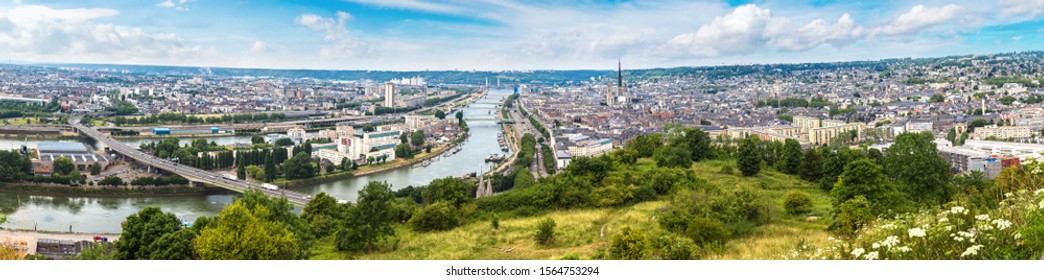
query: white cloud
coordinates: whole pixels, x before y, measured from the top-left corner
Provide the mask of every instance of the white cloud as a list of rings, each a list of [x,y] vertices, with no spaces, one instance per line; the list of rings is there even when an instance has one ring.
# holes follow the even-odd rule
[[[0,47],[10,57],[15,57],[27,60],[72,61],[98,60],[119,63],[166,62],[174,59],[200,55],[205,49],[199,47],[185,47],[175,34],[146,32],[139,28],[102,23],[96,23],[95,20],[116,16],[120,12],[110,9],[54,9],[43,6],[19,6],[0,13]]]
[[[1002,16],[1027,15],[1034,17],[1041,15],[1044,15],[1044,0],[998,0],[998,4],[1002,7]]]
[[[781,48],[788,51],[805,51],[827,43],[838,47],[848,45],[863,35],[863,27],[857,24],[848,13],[841,15],[835,24],[828,24],[825,20],[818,19],[790,33],[791,35],[776,39],[775,43]]]
[[[370,51],[367,44],[356,38],[350,35],[347,26],[347,22],[355,18],[350,14],[342,11],[338,11],[335,18],[327,18],[313,14],[305,14],[297,17],[295,23],[324,33],[324,39],[328,44],[320,47],[320,53],[323,57],[338,58],[346,58],[359,56]]]
[[[928,28],[942,24],[950,21],[957,17],[963,10],[959,5],[950,4],[945,6],[937,8],[929,8],[922,5],[918,5],[911,8],[911,10],[895,18],[886,25],[880,26],[871,33],[871,38],[880,35],[908,35],[917,33]]]
[[[266,43],[265,43],[261,41],[255,41],[251,48],[252,53],[253,52],[265,52],[269,50],[269,48]]]
[[[193,0],[164,0],[164,1],[156,5],[156,6],[166,8],[172,8],[179,11],[187,11],[190,9],[185,6],[185,4],[195,1]]]
[[[717,17],[709,23],[702,25],[696,32],[677,35],[667,43],[669,49],[700,57],[714,57],[747,53],[754,51],[763,47],[781,32],[780,28],[788,22],[785,18],[774,18],[770,10],[760,8],[753,4],[748,4],[737,8],[725,16]]]

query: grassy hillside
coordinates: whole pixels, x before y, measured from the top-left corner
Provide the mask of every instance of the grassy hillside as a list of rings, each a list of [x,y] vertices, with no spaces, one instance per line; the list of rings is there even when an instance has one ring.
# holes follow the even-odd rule
[[[357,255],[339,252],[334,248],[332,237],[321,241],[314,259],[557,259],[568,258],[591,259],[604,258],[612,236],[625,227],[636,228],[649,235],[664,233],[656,219],[668,206],[674,196],[667,196],[661,199],[618,208],[559,210],[532,216],[500,218],[500,229],[492,229],[490,218],[474,218],[464,225],[448,231],[425,233],[417,233],[402,225],[397,225],[396,249]],[[786,259],[803,246],[822,248],[827,246],[829,234],[825,228],[832,222],[827,218],[832,210],[828,194],[809,183],[790,175],[780,173],[770,168],[753,177],[742,177],[737,170],[730,175],[721,171],[727,164],[735,168],[735,161],[706,161],[693,164],[692,168],[699,176],[714,184],[728,188],[750,187],[775,202],[777,208],[770,223],[756,228],[751,234],[733,239],[723,246],[708,249],[701,252],[703,259]],[[782,209],[783,197],[786,192],[795,189],[809,193],[813,197],[814,207],[812,214],[796,216],[787,215]],[[538,222],[548,217],[556,221],[556,241],[550,246],[539,245],[534,238]],[[639,159],[639,168],[654,168],[655,164],[649,159]]]

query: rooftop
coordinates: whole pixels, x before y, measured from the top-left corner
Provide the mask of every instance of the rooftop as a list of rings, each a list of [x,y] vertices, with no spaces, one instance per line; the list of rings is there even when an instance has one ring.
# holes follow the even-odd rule
[[[89,150],[85,144],[77,142],[38,142],[38,150],[42,153],[55,153],[59,152],[70,153],[89,153]]]

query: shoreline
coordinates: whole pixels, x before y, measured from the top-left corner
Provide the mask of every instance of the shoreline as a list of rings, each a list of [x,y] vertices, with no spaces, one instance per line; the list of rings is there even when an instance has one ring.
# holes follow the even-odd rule
[[[177,186],[125,188],[123,187],[79,187],[56,185],[43,185],[28,183],[0,183],[0,193],[31,195],[61,196],[70,197],[116,198],[162,197],[189,196],[230,193],[230,191],[221,188]]]
[[[310,187],[325,183],[341,180],[348,179],[377,174],[411,166],[441,155],[459,145],[464,141],[456,141],[442,149],[437,150],[433,149],[433,152],[422,157],[413,158],[400,163],[357,172],[339,174],[318,178],[314,178],[285,182],[283,186],[287,188],[299,188]],[[465,136],[470,138],[470,132]]]

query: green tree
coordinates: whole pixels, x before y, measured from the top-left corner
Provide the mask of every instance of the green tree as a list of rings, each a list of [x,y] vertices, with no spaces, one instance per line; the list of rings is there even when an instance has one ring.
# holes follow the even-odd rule
[[[818,182],[822,176],[822,164],[820,160],[820,154],[818,149],[810,148],[805,152],[799,165],[799,175],[801,179],[811,182]]]
[[[259,205],[251,212],[241,199],[221,211],[218,215],[213,225],[202,229],[200,234],[193,243],[195,251],[201,260],[261,260],[284,259],[296,259],[299,253],[298,243],[293,232],[287,229],[285,224],[266,220],[271,213],[265,206]]]
[[[245,180],[246,180],[247,176],[246,167],[244,164],[240,163],[241,164],[237,164],[237,171],[236,176],[237,174],[238,179]]]
[[[542,245],[547,246],[552,244],[555,240],[555,231],[556,223],[553,219],[549,218],[545,218],[539,222],[537,227],[537,231],[534,237],[537,242]]]
[[[99,175],[102,170],[100,163],[96,162],[92,164],[91,163],[89,170],[89,171],[92,176],[97,175]]]
[[[899,212],[905,212],[907,203],[904,194],[898,190],[887,178],[879,165],[867,158],[863,158],[851,162],[846,165],[843,172],[830,193],[835,199],[835,205],[845,202],[858,196],[863,197],[867,200],[874,214],[883,214],[890,211]]]
[[[517,173],[514,177],[514,181],[513,188],[521,189],[525,188],[530,187],[536,184],[536,180],[532,174],[531,170],[524,167],[519,169]]]
[[[405,133],[403,133],[399,135],[400,137],[400,142],[401,144],[405,144],[409,143],[409,136]]]
[[[610,245],[609,254],[612,258],[622,260],[639,260],[644,259],[647,253],[648,244],[640,229],[633,229],[630,227],[624,227],[620,232],[612,237]]]
[[[434,114],[435,117],[439,119],[445,119],[446,115],[446,114],[444,111],[440,110],[436,110]]]
[[[305,223],[309,224],[312,231],[318,237],[324,237],[334,233],[343,224],[347,208],[339,206],[335,197],[330,196],[323,191],[314,197],[303,209],[301,213],[301,218]]]
[[[613,152],[612,155],[613,159],[617,162],[624,165],[633,165],[636,163],[639,156],[638,152],[632,148],[628,147],[626,148],[620,149]]]
[[[663,145],[663,135],[659,133],[651,133],[653,134],[641,135],[637,136],[630,144],[638,153],[640,157],[652,157],[654,152],[661,146]]]
[[[395,146],[394,153],[397,158],[411,158],[413,157],[413,153],[412,149],[409,144],[405,143],[401,143]]]
[[[461,224],[462,220],[460,211],[450,203],[445,201],[438,201],[422,208],[415,213],[410,219],[408,223],[413,230],[418,232],[433,231],[440,231],[454,228]]]
[[[801,145],[794,139],[786,139],[784,145],[782,155],[779,162],[777,164],[783,173],[795,175],[799,173],[802,160]]]
[[[371,181],[360,191],[357,205],[350,209],[346,225],[337,233],[336,244],[338,249],[348,251],[373,250],[378,242],[387,237],[394,236],[393,220],[394,212],[392,205],[393,193],[386,182]]]
[[[676,146],[683,147],[689,152],[692,161],[698,161],[711,158],[710,139],[708,134],[697,128],[684,128],[671,139],[671,144]]]
[[[277,146],[290,146],[294,145],[294,141],[292,139],[288,138],[280,138],[276,140],[274,144]]]
[[[937,93],[930,97],[929,102],[934,103],[940,103],[945,101],[945,97],[942,95]]]
[[[285,177],[289,180],[309,178],[313,177],[316,172],[315,168],[312,164],[311,156],[305,153],[298,153],[284,163]]]
[[[425,204],[431,204],[440,201],[445,201],[456,207],[460,207],[465,203],[471,200],[473,196],[472,187],[467,181],[452,177],[447,177],[436,179],[429,183],[422,195]]]
[[[410,135],[410,141],[413,146],[419,147],[424,145],[425,141],[425,136],[423,131],[421,130],[415,130],[417,131],[413,131]]]
[[[263,170],[264,178],[259,178],[255,177],[255,179],[262,179],[267,182],[271,182],[278,177],[278,172],[273,156],[268,156],[265,161]]]
[[[183,228],[179,230],[171,233],[166,233],[147,247],[149,252],[148,259],[155,260],[190,260],[196,258],[193,249],[193,242],[197,236],[196,232],[189,228]]]
[[[67,157],[62,156],[57,158],[53,162],[53,169],[54,174],[61,175],[67,175],[75,169],[71,159]]]
[[[946,136],[946,139],[952,143],[950,144],[957,145],[957,138],[958,136],[956,132],[955,128],[950,128]]]
[[[895,142],[885,153],[884,168],[889,177],[900,184],[909,197],[921,204],[941,204],[949,200],[954,192],[950,187],[951,174],[950,164],[939,155],[931,133],[926,132],[919,134],[906,133],[897,136]]]
[[[118,259],[128,260],[137,259],[150,259],[153,252],[149,250],[153,243],[160,239],[163,235],[173,233],[177,231],[182,227],[180,221],[174,214],[163,212],[159,207],[151,206],[143,209],[137,213],[130,215],[122,224],[122,230],[120,238],[115,243],[116,252],[114,256]]]
[[[691,153],[682,147],[671,145],[666,145],[659,148],[654,152],[653,157],[655,160],[658,167],[669,168],[673,168],[677,167],[684,168],[688,168],[692,166],[692,160]]]
[[[762,155],[758,146],[760,141],[752,136],[744,139],[741,143],[739,148],[738,163],[739,168],[744,176],[753,176],[760,172],[762,160]]]
[[[256,135],[251,137],[251,143],[254,144],[261,144],[265,143],[265,141],[264,137],[259,135]]]

